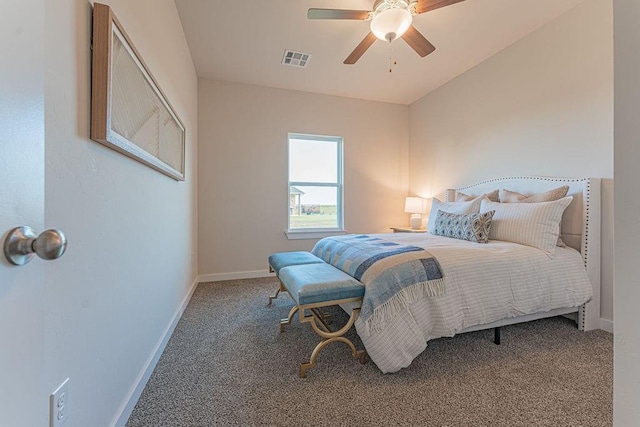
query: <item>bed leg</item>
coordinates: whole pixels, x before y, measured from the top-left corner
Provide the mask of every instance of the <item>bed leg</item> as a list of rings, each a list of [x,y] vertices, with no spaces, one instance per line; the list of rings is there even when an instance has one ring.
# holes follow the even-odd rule
[[[496,327],[495,329],[494,327],[494,342],[496,345],[500,345],[500,327]]]

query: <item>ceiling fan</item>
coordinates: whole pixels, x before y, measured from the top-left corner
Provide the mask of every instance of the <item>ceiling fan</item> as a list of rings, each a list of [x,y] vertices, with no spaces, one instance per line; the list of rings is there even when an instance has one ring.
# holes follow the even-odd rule
[[[371,11],[359,10],[326,9],[312,8],[308,10],[308,19],[334,19],[357,20],[371,20],[370,32],[345,60],[343,64],[354,64],[377,39],[390,42],[400,37],[423,58],[434,51],[435,47],[417,30],[412,25],[413,16],[456,3],[464,0],[375,0]]]

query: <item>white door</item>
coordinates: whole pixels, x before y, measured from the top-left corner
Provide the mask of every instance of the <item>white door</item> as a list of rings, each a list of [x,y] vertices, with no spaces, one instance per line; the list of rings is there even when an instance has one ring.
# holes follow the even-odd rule
[[[29,225],[38,233],[43,231],[44,219],[44,0],[1,0],[0,5],[0,244],[4,242],[8,230],[16,226]],[[48,394],[43,385],[44,357],[44,339],[43,311],[44,261],[37,258],[25,266],[17,267],[9,264],[0,250],[0,426],[48,426]]]

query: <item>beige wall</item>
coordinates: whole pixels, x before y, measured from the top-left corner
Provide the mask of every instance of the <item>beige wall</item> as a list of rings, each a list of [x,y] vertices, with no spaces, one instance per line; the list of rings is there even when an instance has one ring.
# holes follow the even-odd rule
[[[45,391],[52,392],[65,378],[70,377],[68,426],[106,426],[117,420],[146,365],[197,275],[196,210],[197,78],[173,0],[101,0],[113,7],[114,11],[185,124],[187,129],[186,182],[178,182],[89,139],[91,4],[84,0],[46,1],[46,85],[45,100],[46,122],[46,226],[64,229],[69,241],[68,251],[60,260],[47,265],[45,291]]]
[[[340,136],[344,138],[345,227],[350,232],[386,232],[390,226],[408,224],[409,215],[402,212],[408,187],[408,106],[397,105],[231,83],[224,83],[199,79],[199,177],[199,270],[201,275],[252,272],[258,275],[266,271],[268,255],[274,252],[292,250],[310,250],[316,240],[286,240],[288,199],[287,176],[287,132]]]
[[[640,158],[640,121],[638,115],[640,108],[640,82],[637,75],[640,65],[640,3],[636,1],[614,0],[615,78],[615,222],[615,330],[614,353],[614,426],[636,426],[640,417],[640,406],[637,401],[640,394],[640,331],[637,318],[638,312],[637,304],[640,299],[638,256],[640,252],[640,199],[636,196],[640,177],[638,162]]]
[[[613,226],[613,71],[612,8],[610,0],[588,0],[410,106],[410,191],[426,197],[442,193],[446,188],[470,184],[490,178],[526,175],[577,177],[587,176],[603,178],[602,271],[601,317],[613,320],[613,278],[612,268]]]

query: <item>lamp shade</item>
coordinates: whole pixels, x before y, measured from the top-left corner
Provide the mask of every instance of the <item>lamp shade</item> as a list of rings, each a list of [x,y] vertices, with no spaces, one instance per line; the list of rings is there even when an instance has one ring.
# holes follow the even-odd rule
[[[425,213],[427,208],[426,203],[426,199],[418,197],[406,197],[405,202],[405,207],[404,211],[407,213],[414,213],[421,214]]]
[[[409,28],[412,22],[412,16],[407,9],[399,8],[390,8],[379,13],[372,19],[370,26],[371,31],[378,39],[390,42],[397,38],[402,36]]]

